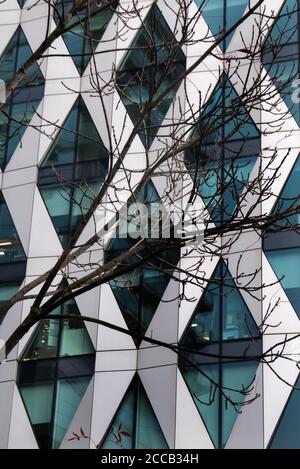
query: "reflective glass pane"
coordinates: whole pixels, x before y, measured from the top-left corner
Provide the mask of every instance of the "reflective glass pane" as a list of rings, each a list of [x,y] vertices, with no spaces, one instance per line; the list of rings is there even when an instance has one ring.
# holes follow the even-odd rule
[[[57,350],[59,335],[59,320],[47,319],[42,321],[40,325],[39,325],[30,345],[30,346],[25,353],[23,359],[24,361],[31,360],[36,360],[44,358],[53,358],[57,356]]]
[[[236,404],[241,403],[241,406],[235,405],[237,406],[232,405],[223,395],[222,399],[222,445],[225,446],[238,416],[238,411],[242,411],[242,405],[246,398],[240,392],[249,387],[253,383],[258,365],[258,362],[244,362],[242,363],[228,363],[223,365],[222,370],[222,380],[223,390],[227,397]]]
[[[292,207],[296,200],[299,195],[299,189],[300,167],[300,156],[298,156],[297,160],[288,178],[284,188],[275,206],[273,213],[282,213]],[[276,227],[280,227],[280,226],[285,228],[290,227],[294,227],[300,224],[300,213],[291,216],[280,221],[279,219],[276,223]]]
[[[68,428],[84,395],[90,381],[91,377],[87,377],[83,378],[78,378],[62,380],[59,380],[57,384],[56,399],[53,436],[53,448],[59,448],[66,434]]]
[[[265,42],[265,48],[266,52],[263,58],[265,64],[269,75],[275,80],[277,85],[280,89],[281,95],[289,110],[294,116],[298,124],[300,124],[300,111],[299,102],[291,97],[295,90],[298,97],[297,91],[292,85],[293,80],[299,78],[299,54],[298,49],[299,37],[298,16],[299,4],[297,0],[286,0],[278,14],[277,18]]]
[[[8,263],[14,263],[27,260],[17,232],[5,201],[1,193],[0,194],[0,265]]]
[[[138,393],[137,409],[136,422],[136,449],[168,449],[168,446],[159,424],[157,419],[152,408],[148,398],[141,384],[139,382]]]
[[[127,392],[120,406],[109,430],[101,447],[101,449],[134,449],[134,417],[133,413],[134,411],[135,393],[133,385]]]
[[[83,321],[81,320],[75,319],[69,318],[71,319],[64,319],[62,322],[62,327],[60,343],[60,356],[72,356],[90,354],[94,353],[95,351],[88,332]],[[78,315],[80,319],[80,314],[77,306],[74,300],[70,300],[62,306],[62,314]]]
[[[51,425],[54,387],[52,383],[36,383],[34,384],[20,387],[20,391],[31,422],[32,426],[40,447],[46,449],[51,448]]]
[[[74,27],[64,34],[63,38],[80,74],[82,74],[87,65],[90,61],[92,57],[92,53],[96,48],[113,14],[114,7],[115,9],[119,1],[117,1],[109,7],[111,8],[103,9],[97,13],[97,8],[103,6],[101,2],[90,2],[89,9],[85,8],[81,8],[80,12],[70,20],[69,25],[74,24]],[[54,14],[54,18],[57,24],[60,18],[68,13],[75,6],[75,0],[59,0],[56,4],[56,10]]]
[[[199,142],[185,152],[185,161],[190,174],[197,182],[198,191],[214,222],[218,224],[231,217],[248,180],[260,150],[260,137],[258,129],[242,103],[229,79],[222,75],[203,110],[201,118],[191,135],[191,139],[199,137]]]
[[[234,280],[230,276],[225,264],[220,264],[215,271],[197,308],[183,338],[182,343],[187,346],[192,347],[203,346],[210,342],[214,342],[259,337],[260,333],[256,324],[242,297],[240,292],[235,286]],[[222,332],[220,329],[222,323]]]
[[[148,398],[142,385],[139,379],[135,377],[128,390],[114,418],[111,426],[102,443],[101,449],[168,449],[166,441]]]
[[[37,64],[35,64],[27,71],[25,76],[11,94],[6,104],[3,108],[4,113],[1,113],[0,122],[0,166],[4,168],[19,144],[26,129],[26,125],[30,122],[43,96],[44,90],[44,78]],[[26,61],[31,57],[32,51],[23,32],[21,27],[19,27],[0,58],[0,63],[1,77],[6,83],[13,79],[16,71],[21,68]]]
[[[120,91],[120,96],[133,122],[136,123],[140,115],[141,111],[152,96],[156,97],[167,88],[174,83],[174,87],[146,117],[143,126],[139,133],[141,139],[146,148],[150,146],[172,102],[179,87],[179,83],[175,85],[175,81],[185,70],[186,59],[180,48],[177,53],[172,66],[166,69],[167,60],[171,52],[168,45],[174,43],[174,39],[172,33],[163,16],[156,5],[150,10],[144,22],[144,26],[139,31],[131,46],[132,50],[127,53],[117,72],[117,80]],[[155,90],[155,84],[162,79],[163,81],[158,90]],[[153,42],[155,45],[155,52],[152,46]]]
[[[82,98],[78,98],[70,113],[58,134],[55,142],[50,148],[39,170],[39,176],[38,185],[45,203],[61,242],[65,246],[74,230],[82,215],[86,213],[104,181],[108,163],[108,153],[104,146],[96,128]]]
[[[291,391],[291,394],[284,410],[279,421],[274,433],[270,446],[271,449],[300,449],[300,430],[299,426],[300,420],[300,394],[299,390],[300,386],[300,379],[298,378],[295,385],[295,389]]]
[[[219,383],[219,365],[214,365],[200,366],[202,373],[195,369],[189,368],[187,364],[187,367],[181,370],[193,399],[198,410],[213,441],[218,448],[219,420],[219,392],[217,388],[213,383]]]
[[[241,292],[235,286],[234,282],[231,278],[225,279],[225,285],[222,292],[223,312],[223,327],[222,340],[228,340],[245,339],[247,338],[258,337],[260,334],[257,326],[241,295]]]
[[[184,338],[184,345],[189,346],[193,346],[202,345],[208,342],[218,341],[220,337],[219,325],[220,319],[220,297],[219,288],[214,285],[209,285],[202,299],[201,299],[196,313],[193,317],[193,319]]]
[[[282,286],[287,296],[299,317],[300,317],[300,297],[299,293],[300,285],[300,248],[293,248],[291,249],[287,249],[271,251],[266,252],[266,255],[278,279],[280,279]],[[284,307],[281,301],[281,307]]]

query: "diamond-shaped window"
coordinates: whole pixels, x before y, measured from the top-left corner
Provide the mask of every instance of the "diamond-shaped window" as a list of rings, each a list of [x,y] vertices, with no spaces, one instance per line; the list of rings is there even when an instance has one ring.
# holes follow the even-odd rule
[[[263,60],[267,70],[275,85],[279,90],[282,97],[285,103],[299,125],[300,125],[300,108],[298,99],[293,99],[293,94],[297,91],[293,85],[295,79],[299,79],[299,52],[298,48],[299,42],[298,12],[299,8],[299,4],[298,0],[286,0],[276,19],[272,28],[265,42]]]
[[[299,391],[300,385],[300,377],[298,377],[295,386],[283,411],[278,424],[276,428],[272,437],[270,445],[270,449],[300,449],[300,441],[299,437],[300,425],[300,395]]]
[[[108,431],[101,444],[101,449],[112,449],[116,450],[131,449],[168,449],[168,446],[159,424],[152,408],[149,400],[139,378],[136,376],[133,380],[118,410]]]
[[[260,133],[228,78],[223,74],[203,110],[202,115],[191,134],[191,139],[199,137],[199,142],[185,152],[185,162],[190,173],[197,182],[198,191],[202,198],[215,223],[219,223],[232,216],[240,196],[247,182],[260,151]]]
[[[300,280],[300,274],[299,270],[300,260],[300,244],[298,231],[294,229],[299,226],[300,220],[300,214],[298,213],[277,221],[270,228],[267,232],[264,239],[264,250],[269,261],[283,288],[287,296],[298,315],[300,318],[300,300],[299,296]],[[277,201],[273,210],[274,215],[282,213],[291,208],[295,207],[299,193],[300,157],[299,155],[288,178],[284,188]],[[288,264],[289,268],[285,268]]]
[[[147,261],[140,267],[135,267],[129,272],[123,274],[110,282],[111,287],[122,312],[128,327],[131,331],[141,335],[145,333],[152,319],[166,289],[174,269],[171,267],[177,265],[180,255],[180,250],[176,247],[160,252],[158,256]],[[109,260],[115,258],[135,245],[138,240],[130,238],[130,234],[126,237],[115,237],[111,242],[107,250],[106,258]],[[128,265],[137,263],[142,255],[147,255],[147,249],[157,250],[160,242],[164,242],[163,238],[157,240],[149,238],[145,240],[145,249],[137,255],[132,255],[121,267],[126,268]],[[139,195],[138,200],[151,204],[158,204],[160,199],[155,189],[154,185],[150,182]],[[136,343],[139,344],[141,340],[136,339]]]
[[[79,97],[73,107],[57,136],[54,143],[50,148],[39,170],[38,186],[62,244],[66,245],[70,236],[78,223],[90,207],[93,199],[99,190],[104,181],[108,166],[108,153],[101,139],[93,121],[81,97]]]
[[[173,89],[161,101],[155,108],[148,112],[139,131],[139,135],[145,147],[149,148],[173,101],[180,84],[175,82],[184,71],[186,66],[186,59],[184,54],[178,46],[170,29],[158,7],[154,5],[150,10],[144,21],[144,25],[141,27],[117,71],[117,80],[118,90],[122,101],[133,123],[136,124],[142,112],[147,104],[158,97],[163,91],[174,83]],[[161,80],[162,82],[156,91],[156,86]]]
[[[7,102],[2,108],[0,115],[0,165],[3,170],[4,168],[19,144],[26,129],[26,125],[29,124],[44,94],[44,85],[45,81],[38,65],[34,63],[16,88],[11,94]],[[2,55],[0,61],[1,79],[8,83],[14,78],[15,74],[32,55],[32,51],[20,26],[19,27]]]
[[[87,65],[91,61],[92,54],[98,45],[111,18],[118,3],[118,1],[104,8],[106,2],[101,1],[99,2],[91,2],[88,7],[83,7],[70,21],[68,26],[74,25],[69,31],[63,34],[63,38],[78,70],[81,75],[83,73]],[[58,0],[55,5],[54,18],[57,24],[59,24],[60,19],[67,15],[76,4],[76,0]]]
[[[179,366],[199,412],[216,447],[223,448],[226,444],[242,404],[245,398],[241,392],[251,384],[255,376],[258,362],[247,360],[247,356],[259,355],[261,348],[261,334],[232,278],[223,260],[217,267],[211,279],[181,340],[181,344],[191,351],[185,351],[180,361]],[[221,386],[223,391],[237,406],[227,401],[216,385]],[[193,352],[202,351],[203,356]]]
[[[196,5],[200,8],[201,6],[201,12],[211,32],[217,40],[221,33],[228,30],[237,23],[237,22],[244,14],[249,2],[248,0],[227,0],[223,1],[217,0],[195,0]],[[220,46],[224,51],[229,43],[234,33],[229,34]]]
[[[25,276],[26,268],[26,256],[6,203],[1,191],[0,194],[0,305],[11,298],[18,290]]]
[[[18,385],[36,437],[40,447],[46,449],[59,447],[77,410],[92,377],[94,372],[95,350],[85,326],[80,317],[80,313],[74,300],[70,300],[56,310],[51,314],[58,314],[78,316],[79,319],[51,319],[51,315],[40,322],[21,358],[19,365]]]

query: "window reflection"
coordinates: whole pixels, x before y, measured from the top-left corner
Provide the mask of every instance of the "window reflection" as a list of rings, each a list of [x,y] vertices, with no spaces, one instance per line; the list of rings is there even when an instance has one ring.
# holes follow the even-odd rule
[[[130,386],[118,410],[108,431],[101,444],[101,449],[112,449],[116,450],[129,449],[167,449],[168,446],[159,424],[147,396],[139,379],[135,377]]]
[[[157,6],[153,6],[147,16],[142,27],[131,45],[132,49],[125,57],[117,73],[117,81],[120,92],[120,96],[133,122],[136,123],[140,115],[141,111],[155,92],[154,99],[166,89],[184,72],[186,64],[186,59],[181,49],[178,50],[175,57],[172,62],[172,66],[166,70],[166,65],[172,52],[168,44],[174,44],[174,39],[172,33],[163,16]],[[146,118],[145,128],[139,132],[140,137],[147,149],[151,144],[177,92],[179,87],[178,83],[170,93],[165,97],[161,101],[154,110],[150,112]],[[155,83],[159,82],[162,78],[163,80],[157,92],[154,88]],[[155,51],[150,46],[155,43]]]
[[[226,387],[231,388],[237,391],[228,390],[228,395],[235,403],[243,402],[244,396],[239,392],[251,384],[255,376],[258,362],[247,361],[246,357],[261,354],[261,334],[244,301],[239,290],[235,288],[235,285],[224,262],[220,262],[211,278],[180,343],[186,350],[179,359],[179,366],[197,408],[216,447],[221,448],[225,446],[237,417],[237,410],[239,406],[235,406],[226,401],[225,397],[219,391],[218,385],[222,386],[222,390],[226,393]],[[197,350],[203,354],[196,354]],[[240,356],[244,357],[242,362]]]
[[[48,152],[39,171],[38,186],[61,242],[65,246],[78,223],[90,207],[105,178],[108,162],[108,153],[104,146],[93,121],[81,97],[80,97],[73,107],[54,143]]]
[[[26,125],[30,122],[44,94],[44,78],[38,65],[34,64],[27,72],[25,76],[18,85],[9,98],[7,103],[3,107],[3,111],[0,115],[0,165],[3,169],[20,143],[20,141],[26,129]],[[21,27],[19,27],[0,59],[1,78],[7,83],[14,77],[16,71],[29,59],[32,54],[31,49],[23,32]]]

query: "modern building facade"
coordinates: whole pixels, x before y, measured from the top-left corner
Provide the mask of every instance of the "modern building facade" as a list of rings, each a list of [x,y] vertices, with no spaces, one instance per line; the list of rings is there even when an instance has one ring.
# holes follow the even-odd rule
[[[247,272],[257,269],[256,285],[272,285],[260,291],[260,302],[244,291],[220,285],[187,285],[188,294],[195,302],[178,302],[179,283],[145,267],[136,270],[128,288],[128,278],[120,278],[67,302],[56,313],[66,312],[98,318],[162,341],[196,347],[200,345],[208,354],[206,359],[189,353],[185,359],[162,347],[152,347],[119,332],[95,324],[62,319],[45,319],[24,337],[0,367],[0,448],[114,448],[178,449],[247,448],[300,448],[300,393],[287,384],[299,384],[299,371],[294,362],[281,358],[270,365],[253,360],[235,360],[228,357],[247,349],[248,357],[257,356],[274,345],[300,332],[300,243],[296,233],[271,234],[263,241],[253,230],[243,233],[224,255],[224,261],[207,256],[203,266],[208,278],[229,276],[238,265]],[[92,195],[101,187],[109,166],[108,150],[110,133],[124,140],[139,116],[133,72],[144,65],[143,46],[148,40],[134,21],[124,37],[114,40],[120,24],[112,8],[94,14],[90,25],[95,49],[107,52],[95,56],[96,65],[90,62],[91,45],[82,33],[83,24],[57,39],[54,47],[29,71],[8,100],[0,117],[0,304],[10,298],[20,287],[52,267],[84,212],[89,208]],[[223,132],[232,134],[222,155],[226,172],[226,159],[247,136],[238,168],[240,194],[243,190],[243,181],[259,170],[258,158],[276,147],[278,162],[288,153],[262,210],[270,213],[277,209],[276,196],[282,195],[286,200],[299,194],[300,105],[292,100],[289,93],[278,93],[280,110],[290,113],[274,136],[263,130],[273,118],[267,107],[258,112],[243,110],[244,136],[232,132],[232,123],[224,123]],[[48,9],[46,2],[8,0],[0,5],[0,78],[7,82],[45,39]],[[188,86],[176,86],[151,114],[147,124],[157,129],[156,135],[163,135],[172,115],[182,109],[171,104],[187,97],[197,100],[199,93],[210,95],[209,107],[224,88],[228,91],[224,100],[241,93],[239,77],[247,75],[247,62],[233,78],[220,72],[220,61],[210,56],[190,74]],[[230,28],[248,9],[248,0],[207,0],[195,29],[195,39],[208,30],[213,37],[223,28]],[[144,23],[157,25],[157,42],[161,44],[166,37],[172,41],[176,16],[172,0],[140,0]],[[269,73],[283,78],[287,70],[298,73],[300,24],[297,12],[288,19],[292,31],[279,39],[282,49]],[[127,94],[107,93],[105,107],[111,126],[107,128],[101,106],[91,91],[90,79],[94,65],[105,82],[114,63],[117,69],[118,84]],[[226,403],[217,389],[212,400],[209,377],[224,387],[240,388],[252,382],[252,403],[243,407]],[[173,69],[162,86],[169,86],[186,67],[195,61],[208,45],[195,40],[177,54]],[[135,138],[128,154],[128,167],[139,169],[146,148],[150,155],[158,150],[162,140],[142,133]],[[253,14],[218,47],[229,56],[247,46],[241,39],[241,32],[246,43],[257,25]],[[264,0],[264,12],[271,17],[268,41],[278,39],[276,15],[299,8],[299,0]],[[5,340],[28,314],[31,299],[13,306],[0,325],[0,339]],[[62,177],[74,183],[88,182],[84,198],[75,183],[66,187],[71,200],[62,197],[60,184],[51,169],[57,167]],[[159,180],[153,180],[145,189],[144,197],[156,201],[163,189]],[[106,251],[111,257],[129,246],[113,240]],[[285,355],[295,357],[300,345],[298,338],[286,346]],[[205,203],[213,198],[211,190],[204,184],[200,195]],[[185,155],[186,168],[193,170],[193,150]],[[202,1],[188,2],[191,16],[196,13]],[[179,264],[181,256],[175,249],[166,259]],[[274,306],[267,328],[260,327],[265,317]],[[166,55],[162,46],[159,56],[161,74]],[[50,28],[63,9],[59,0]],[[229,192],[227,202],[229,213],[235,206]],[[49,138],[54,122],[62,127]],[[93,227],[87,224],[82,240],[89,235]],[[207,153],[211,152],[213,141],[207,141]],[[201,373],[187,363],[195,363],[202,369]],[[72,6],[73,0],[63,1],[66,7]],[[145,86],[145,100],[152,91]],[[221,215],[211,210],[212,220]],[[264,56],[263,61],[267,68],[269,58]],[[29,124],[26,128],[17,121],[25,121]],[[127,128],[121,127],[127,115]],[[151,69],[143,71],[151,78]]]

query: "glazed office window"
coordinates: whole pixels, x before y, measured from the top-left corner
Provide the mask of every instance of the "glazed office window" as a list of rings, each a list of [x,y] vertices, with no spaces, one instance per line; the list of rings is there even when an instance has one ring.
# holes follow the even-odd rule
[[[73,16],[68,25],[75,25],[67,32],[63,34],[63,38],[70,53],[80,74],[82,74],[92,57],[93,52],[98,45],[118,4],[117,0],[110,6],[103,9],[104,1],[90,2],[89,8],[80,9],[79,13]],[[55,4],[54,19],[58,25],[61,19],[76,5],[75,0],[60,0]]]
[[[2,193],[0,193],[0,264],[15,263],[26,261],[26,257],[21,243],[9,211]]]
[[[221,261],[214,273],[181,340],[181,345],[187,348],[202,351],[204,356],[195,353],[186,351],[179,361],[179,366],[197,408],[206,426],[214,445],[218,448],[225,447],[235,422],[238,415],[235,406],[228,402],[220,392],[218,386],[212,385],[212,381],[222,387],[226,394],[226,387],[233,388],[227,394],[235,402],[243,402],[244,397],[240,392],[252,383],[259,363],[238,358],[244,356],[259,355],[261,350],[261,334],[239,291],[234,286],[233,280],[230,276],[225,264]],[[200,368],[201,372],[194,368],[191,363]],[[231,356],[231,360],[225,358]]]
[[[19,363],[18,378],[18,386],[31,422],[32,427],[40,448],[58,448],[66,436],[67,431],[89,384],[94,372],[95,350],[84,323],[80,318],[79,311],[74,300],[70,300],[51,314],[71,314],[79,317],[74,319],[52,319],[51,315],[46,319],[42,320],[31,338],[25,350]]]
[[[264,239],[264,251],[270,263],[288,298],[298,315],[300,316],[300,302],[299,298],[300,280],[300,271],[298,267],[300,259],[300,248],[299,235],[296,229],[300,222],[300,214],[296,213],[281,220],[276,221],[265,234]],[[299,195],[300,156],[298,156],[284,187],[276,202],[272,212],[274,215],[282,213],[286,210],[293,207]],[[288,264],[289,268],[285,268]]]
[[[79,97],[76,102],[58,134],[54,143],[50,148],[39,170],[38,186],[55,228],[59,236],[61,243],[65,246],[78,223],[90,207],[93,199],[98,192],[105,178],[108,165],[108,153],[100,137],[93,121],[81,97]]]
[[[227,31],[238,22],[245,12],[248,5],[248,0],[195,0],[196,5],[201,8],[201,12],[213,36],[217,39],[226,31]],[[225,51],[233,35],[231,32],[219,46]]]
[[[199,137],[199,142],[185,152],[185,159],[186,165],[192,177],[196,179],[198,190],[211,216],[215,223],[221,223],[234,215],[239,215],[238,204],[241,194],[249,179],[250,175],[260,151],[260,134],[255,124],[235,90],[229,79],[224,74],[220,79],[203,109],[201,117],[192,133],[191,138]]]
[[[25,76],[11,94],[3,108],[4,112],[0,114],[0,165],[3,170],[20,143],[21,139],[37,108],[44,94],[44,86],[45,80],[38,65],[34,64],[27,72]],[[19,27],[0,58],[1,79],[8,83],[13,79],[16,73],[32,55],[32,51],[20,26]]]
[[[300,395],[299,391],[300,383],[300,379],[299,376],[295,384],[295,388],[291,392],[291,394],[283,411],[272,437],[269,447],[271,449],[299,449],[300,447],[299,431],[300,413]]]
[[[298,48],[299,40],[299,10],[300,4],[299,0],[286,0],[278,15],[278,17],[273,26],[269,35],[266,40],[265,45],[266,50],[263,59],[266,68],[270,77],[276,80],[276,85],[280,90],[281,95],[289,110],[293,115],[299,126],[300,124],[300,107],[298,102],[292,96],[296,89],[292,84],[293,80],[299,78],[299,52]]]
[[[21,242],[2,193],[0,191],[0,305],[10,299],[18,290],[25,276],[26,270],[26,256]]]
[[[144,21],[144,26],[139,31],[131,46],[132,50],[126,54],[117,72],[117,83],[121,99],[133,123],[136,124],[142,111],[148,102],[157,97],[165,90],[174,83],[174,87],[146,117],[144,127],[140,129],[139,135],[145,147],[149,148],[173,101],[180,84],[175,84],[176,79],[184,72],[186,65],[186,59],[184,53],[178,47],[171,31],[159,9],[156,5],[151,8]],[[175,55],[171,66],[166,65],[171,54]],[[162,78],[162,82],[156,91],[156,85]]]
[[[167,249],[159,254],[161,259],[153,258],[146,262],[141,267],[137,267],[126,273],[112,280],[110,285],[130,330],[139,334],[144,334],[147,329],[162,298],[174,269],[170,266],[176,266],[180,257],[179,249],[175,247]],[[108,261],[127,251],[136,244],[136,240],[131,238],[130,233],[125,237],[115,237],[111,242],[106,251],[106,258]],[[148,183],[138,196],[136,201],[148,204],[149,214],[151,210],[151,203],[156,204],[161,201],[152,183]],[[154,250],[159,248],[158,244],[166,240],[155,240],[150,238],[145,241],[144,254],[147,255],[147,242]],[[125,267],[130,264],[135,264],[139,258],[137,255],[131,255],[121,267]],[[135,339],[137,344],[141,342],[137,339]]]
[[[116,450],[129,449],[168,449],[168,446],[159,424],[150,403],[145,391],[139,379],[135,377],[130,386],[116,414],[108,431],[100,445],[101,449],[112,449]]]
[[[39,360],[47,358],[73,356],[91,354],[94,352],[93,346],[83,321],[75,319],[51,319],[51,315],[41,322],[30,342],[29,346],[24,353],[23,360]],[[52,312],[52,314],[65,314],[81,316],[74,300],[70,300]]]
[[[265,252],[270,263],[288,298],[300,318],[300,247],[296,248],[284,249],[279,249]],[[281,305],[284,309],[283,303]]]

